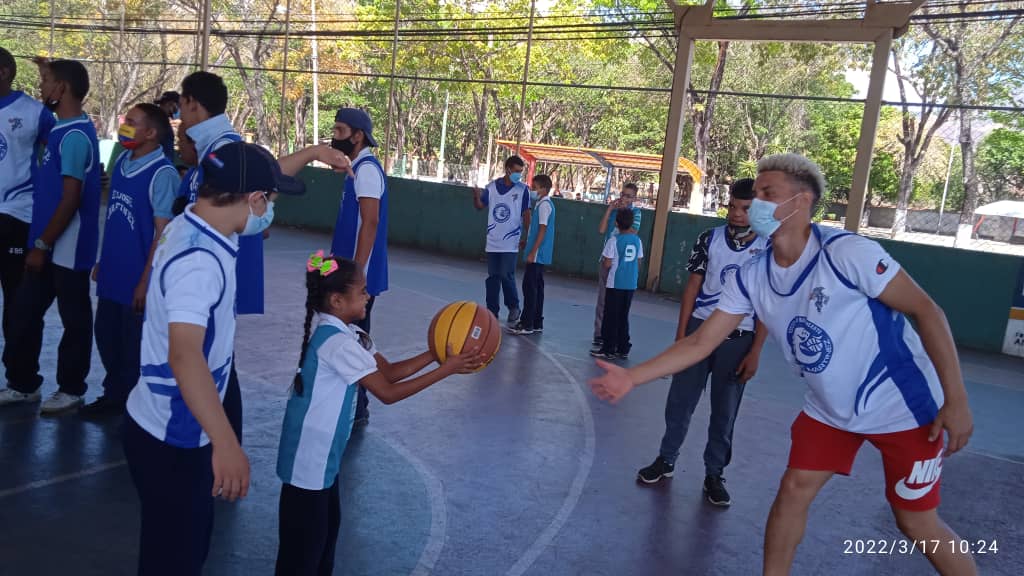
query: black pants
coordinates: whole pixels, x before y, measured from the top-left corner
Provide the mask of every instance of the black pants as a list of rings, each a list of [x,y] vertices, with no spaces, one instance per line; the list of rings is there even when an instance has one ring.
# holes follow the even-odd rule
[[[126,402],[128,395],[139,379],[140,373],[140,357],[143,317],[135,312],[131,306],[100,297],[97,304],[94,330],[97,349],[106,373],[103,382],[103,396],[122,405]]]
[[[369,419],[368,404],[368,398],[366,390],[363,386],[358,386],[356,408],[354,416],[354,420]],[[375,301],[375,296],[371,296],[366,307],[366,314],[365,319],[355,324],[369,335],[371,326],[371,314]]]
[[[43,381],[39,371],[39,358],[42,344],[45,313],[56,299],[64,331],[58,348],[57,381],[60,391],[74,395],[83,395],[87,389],[86,378],[90,369],[93,338],[93,313],[90,295],[90,272],[71,270],[48,262],[40,273],[26,272],[16,294],[12,331],[18,337],[7,340],[3,356],[8,384],[11,389],[24,393],[32,393],[39,389]]]
[[[629,353],[630,349],[629,322],[628,318],[634,291],[609,288],[606,291],[604,316],[602,324],[603,352],[625,354]]]
[[[243,413],[240,386],[235,366],[235,361],[233,359],[228,381],[227,387],[223,401],[223,406],[226,416],[234,431],[240,446],[242,443],[243,421]]]
[[[545,264],[528,263],[526,266],[522,285],[524,297],[524,304],[520,324],[526,329],[543,329],[544,290],[545,285],[544,278]]]
[[[214,518],[214,499],[211,495],[213,483],[212,459],[212,445],[189,449],[175,447],[158,440],[140,427],[129,415],[124,420],[124,449],[129,469],[141,502],[141,520],[138,576],[199,576],[208,554]]]
[[[16,309],[15,301],[17,289],[22,280],[24,272],[24,263],[30,225],[6,214],[0,214],[0,286],[3,294],[4,304],[2,319],[2,327],[5,340],[11,340],[16,333],[12,331],[13,314]]]
[[[287,483],[282,485],[279,507],[279,549],[276,563],[275,576],[331,576],[333,572],[335,553],[341,518],[338,478],[336,476],[333,485],[323,490],[309,490],[298,488]]]

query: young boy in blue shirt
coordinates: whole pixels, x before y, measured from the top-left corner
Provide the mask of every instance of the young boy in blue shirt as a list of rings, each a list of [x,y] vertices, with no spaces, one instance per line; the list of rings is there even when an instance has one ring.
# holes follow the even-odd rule
[[[36,176],[29,239],[30,250],[25,259],[26,274],[16,296],[16,309],[13,328],[18,337],[7,341],[3,359],[7,370],[8,388],[0,391],[0,405],[38,401],[43,378],[38,372],[45,314],[56,298],[64,330],[58,351],[57,372],[58,391],[41,405],[42,414],[58,414],[82,405],[92,352],[92,306],[90,296],[90,273],[97,255],[101,173],[97,136],[92,122],[84,112],[82,103],[89,91],[89,73],[79,61],[57,60],[40,64],[42,100],[45,106],[57,115],[58,121],[52,129]]]
[[[633,295],[638,286],[639,263],[644,257],[642,243],[633,227],[634,223],[633,209],[627,207],[617,210],[615,223],[619,234],[611,236],[606,243],[602,256],[602,267],[609,272],[606,287],[605,307],[602,325],[602,348],[590,351],[592,356],[605,359],[627,359],[630,349],[629,327],[628,318]]]
[[[524,306],[519,322],[508,328],[511,333],[519,335],[527,335],[543,331],[544,283],[544,267],[551,265],[555,231],[555,210],[553,202],[549,196],[553,184],[549,176],[539,173],[532,180],[531,201],[534,205],[532,210],[536,215],[532,220],[527,238],[526,265],[523,281]]]
[[[139,104],[129,111],[119,132],[119,140],[126,149],[117,159],[113,166],[100,260],[93,272],[98,300],[94,330],[97,347],[106,372],[103,396],[80,410],[81,417],[98,418],[122,414],[129,393],[139,378],[142,320],[151,270],[152,256],[164,228],[172,217],[172,206],[179,184],[177,171],[160,146],[172,130],[166,114],[154,104]]]

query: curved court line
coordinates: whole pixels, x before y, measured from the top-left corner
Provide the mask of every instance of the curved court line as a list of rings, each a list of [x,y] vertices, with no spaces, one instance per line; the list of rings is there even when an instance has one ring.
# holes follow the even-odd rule
[[[439,557],[444,546],[447,534],[447,516],[446,499],[443,484],[428,468],[425,463],[397,441],[387,435],[371,432],[411,464],[423,479],[430,503],[431,513],[431,525],[428,540],[410,576],[426,576],[430,574]]]
[[[510,576],[522,576],[532,565],[556,537],[578,504],[592,468],[596,447],[596,437],[592,411],[580,383],[567,368],[552,355],[537,344],[527,339],[520,340],[532,346],[557,367],[570,382],[574,392],[573,396],[577,400],[584,421],[585,437],[585,444],[578,468],[569,491],[555,517],[514,565],[505,573]]]
[[[596,437],[592,412],[580,382],[567,368],[550,353],[535,343],[527,339],[519,340],[530,345],[557,367],[572,385],[573,395],[578,404],[584,421],[585,443],[576,474],[559,511],[548,525],[520,557],[518,561],[505,573],[509,576],[522,576],[531,566],[556,537],[572,513],[579,501],[592,467],[596,449]],[[405,287],[395,286],[401,289],[435,301],[447,303],[447,301],[436,296]]]

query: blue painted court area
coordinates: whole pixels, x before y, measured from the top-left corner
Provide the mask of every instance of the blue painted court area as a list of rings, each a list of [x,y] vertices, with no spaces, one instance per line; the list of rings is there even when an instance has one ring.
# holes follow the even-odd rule
[[[480,375],[454,377],[391,407],[372,400],[370,426],[354,435],[342,471],[342,528],[335,572],[340,575],[578,575],[671,574],[745,575],[759,573],[764,521],[786,462],[790,425],[802,405],[803,386],[769,341],[757,377],[748,385],[735,433],[733,463],[725,472],[734,505],[724,510],[707,505],[701,495],[707,400],[697,410],[673,480],[654,487],[636,485],[634,475],[657,455],[668,380],[639,388],[617,407],[604,404],[590,394],[585,382],[597,372],[588,354],[595,293],[594,283],[548,276],[545,333],[527,337],[506,336],[496,361]],[[139,505],[120,448],[119,423],[91,424],[71,415],[56,419],[40,419],[35,405],[0,409],[0,575],[114,575],[135,573]],[[239,318],[237,357],[245,411],[245,444],[253,470],[249,498],[237,504],[219,504],[207,575],[271,575],[277,546],[277,504],[280,485],[274,471],[283,407],[299,353],[304,307],[303,266],[310,251],[329,246],[327,235],[276,229],[267,245],[267,315]],[[1024,445],[1019,423],[1024,412],[1024,360],[963,352],[962,361],[977,428],[968,450],[944,462],[942,516],[971,543],[997,541],[999,552],[976,556],[983,575],[1024,574],[1024,495]],[[919,555],[847,553],[845,541],[900,539],[884,499],[881,460],[873,447],[863,447],[851,477],[832,480],[816,502],[792,573],[842,575],[931,574],[929,564]],[[397,359],[423,351],[430,319],[446,302],[463,299],[483,301],[485,264],[393,249],[391,290],[379,299],[373,314],[373,339],[386,357]],[[679,305],[660,296],[638,294],[631,317],[634,363],[661,351],[673,338]],[[52,391],[59,322],[54,309],[49,317],[43,359],[46,395]],[[89,398],[98,395],[103,368],[94,356]]]

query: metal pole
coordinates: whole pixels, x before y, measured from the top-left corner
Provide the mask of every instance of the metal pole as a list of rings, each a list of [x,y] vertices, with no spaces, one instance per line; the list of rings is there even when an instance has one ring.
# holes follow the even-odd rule
[[[319,64],[316,13],[316,0],[311,0],[311,15],[313,32],[313,36],[311,41],[312,57],[312,72],[313,114],[313,143],[319,143],[319,101],[318,72]]]
[[[438,177],[440,180],[444,180],[445,148],[446,146],[446,137],[450,98],[450,92],[446,90],[446,98],[443,116],[441,138],[438,167]]]
[[[200,66],[202,71],[207,71],[209,63],[209,49],[212,17],[211,12],[211,0],[204,0],[202,12],[203,21],[203,25],[201,37],[201,57]]]
[[[876,39],[874,47],[873,60],[862,120],[848,205],[845,229],[852,232],[857,232],[860,226],[869,180],[873,153],[889,56],[894,32],[890,30]]]
[[[947,197],[949,182],[951,174],[951,168],[953,163],[956,146],[951,144],[950,149],[950,154],[947,169],[947,173],[945,181],[941,204],[940,207],[939,218],[936,230],[936,235],[939,235],[941,230],[941,224],[944,212],[944,207]]]
[[[391,68],[387,115],[387,120],[385,138],[384,163],[385,169],[387,169],[390,152],[391,143],[390,139],[393,122],[393,107],[395,79],[398,39],[400,16],[401,0],[395,0],[395,8],[394,31],[391,59]]]
[[[536,0],[531,0],[531,9],[530,13],[526,54],[523,76],[521,91],[520,106],[520,112],[516,142],[516,154],[519,155],[522,134],[525,116],[525,101],[531,56],[532,42],[535,14]]]
[[[55,12],[56,0],[51,0],[50,7],[50,21],[49,40],[48,57],[53,59],[54,51],[54,43],[55,21]]]
[[[668,218],[675,178],[677,172],[685,118],[686,92],[689,86],[694,51],[694,41],[683,28],[679,30],[668,118],[663,152],[650,253],[649,267],[646,286],[650,290],[656,290],[660,282]],[[696,202],[699,207],[702,203],[695,191],[691,203]]]
[[[287,82],[288,57],[290,33],[290,10],[291,0],[287,0],[285,10],[285,34],[284,43],[281,92],[279,112],[279,137],[278,156],[283,155],[287,138],[287,128],[284,121],[285,113]]]

